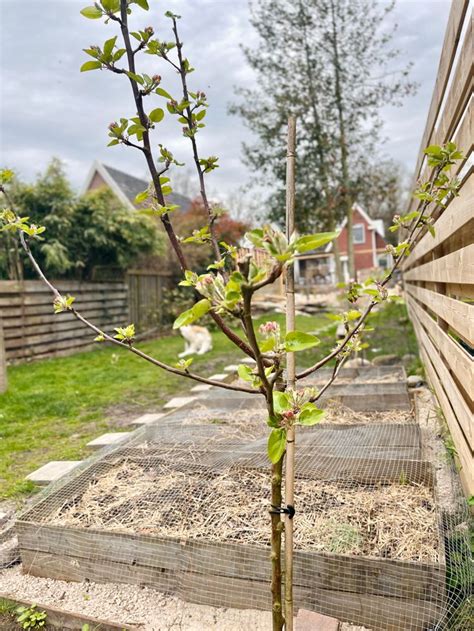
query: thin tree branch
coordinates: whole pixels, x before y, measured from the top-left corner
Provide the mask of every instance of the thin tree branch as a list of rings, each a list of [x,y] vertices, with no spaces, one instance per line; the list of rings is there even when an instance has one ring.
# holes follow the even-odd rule
[[[204,207],[208,216],[208,223],[211,236],[211,241],[217,261],[221,261],[222,257],[219,249],[215,226],[215,216],[212,211],[208,200],[205,183],[204,172],[200,162],[196,139],[194,133],[190,134],[194,160],[200,183],[200,192]],[[179,67],[178,71],[180,75],[184,100],[189,103],[189,94],[186,77],[186,70],[183,59],[182,52],[182,43],[179,37],[176,18],[173,17],[173,31],[177,48],[177,52],[179,63]],[[192,116],[191,106],[189,104],[186,109],[188,124],[190,131],[193,132],[194,126]]]
[[[79,311],[74,308],[67,309],[80,321],[98,335],[102,335],[104,339],[119,347],[123,348],[144,359],[150,363],[168,372],[205,384],[218,387],[225,389],[253,394],[260,394],[258,391],[248,388],[237,386],[206,378],[186,370],[182,370],[168,365],[147,354],[130,344],[121,341],[106,333],[83,316]],[[56,287],[48,280],[34,256],[26,240],[22,231],[20,231],[20,241],[22,246],[40,279],[45,283],[56,298],[61,299],[62,295]]]
[[[347,333],[345,337],[339,345],[330,353],[312,366],[304,370],[296,375],[296,379],[299,380],[311,374],[323,366],[330,361],[340,353],[359,330],[377,303],[376,301],[371,301],[353,329]],[[431,202],[425,201],[422,206],[418,216],[409,232],[406,241],[410,244],[421,221],[425,211]],[[390,281],[395,271],[399,266],[401,262],[405,257],[405,252],[402,252],[395,260],[393,266],[384,279],[380,284],[382,288]],[[429,191],[431,193],[434,188],[434,183],[442,169],[440,166],[434,172]]]

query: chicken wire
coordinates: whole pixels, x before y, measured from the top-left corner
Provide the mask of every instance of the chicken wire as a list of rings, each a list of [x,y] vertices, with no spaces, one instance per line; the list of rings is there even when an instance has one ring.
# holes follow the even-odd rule
[[[35,575],[71,580],[141,584],[201,605],[260,610],[271,609],[269,533],[270,473],[266,453],[266,426],[258,398],[243,395],[222,397],[216,391],[161,418],[159,424],[136,431],[126,445],[113,446],[88,459],[74,472],[42,493],[17,524],[23,567]],[[471,629],[468,595],[473,581],[469,558],[468,515],[453,471],[449,510],[445,510],[437,492],[437,473],[432,464],[422,459],[420,429],[414,422],[396,423],[391,416],[391,422],[360,423],[337,425],[326,424],[298,431],[296,465],[295,569],[294,590],[296,607],[323,613],[371,629]]]

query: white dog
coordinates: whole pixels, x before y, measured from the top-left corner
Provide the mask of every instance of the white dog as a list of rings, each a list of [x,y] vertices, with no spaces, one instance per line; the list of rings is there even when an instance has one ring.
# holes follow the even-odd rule
[[[178,328],[185,341],[185,350],[178,356],[182,358],[192,354],[202,355],[212,350],[212,338],[208,330],[204,327],[192,325],[189,325]]]

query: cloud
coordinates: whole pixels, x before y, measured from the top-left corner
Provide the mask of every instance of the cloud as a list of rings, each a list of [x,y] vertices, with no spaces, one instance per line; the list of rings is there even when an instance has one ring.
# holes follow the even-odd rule
[[[120,147],[107,148],[107,124],[123,115],[130,116],[134,114],[129,87],[125,79],[105,72],[80,73],[79,68],[85,59],[82,48],[102,42],[114,32],[115,25],[104,26],[100,21],[86,20],[78,13],[88,0],[21,0],[0,0],[1,22],[0,64],[2,76],[0,100],[0,164],[12,166],[26,179],[31,179],[46,166],[52,155],[61,158],[74,185],[80,187],[93,160],[97,159],[140,176],[146,172],[140,152]],[[211,104],[206,121],[208,125],[198,137],[202,155],[219,155],[221,167],[209,176],[209,187],[225,194],[248,182],[253,176],[241,162],[241,142],[250,138],[250,133],[239,120],[227,113],[228,104],[234,97],[233,87],[251,84],[253,77],[240,49],[240,44],[252,42],[254,35],[249,22],[249,12],[246,0],[171,0],[165,5],[184,17],[180,24],[186,53],[198,71],[190,77],[192,88],[205,90]],[[403,50],[404,59],[414,61],[413,78],[422,84],[417,96],[408,100],[403,108],[386,108],[383,113],[387,143],[383,152],[413,169],[431,98],[450,2],[445,0],[400,0],[394,14],[400,23],[395,44]],[[188,144],[177,129],[175,121],[167,120],[160,128],[160,141],[191,165]],[[135,25],[152,24],[158,31],[169,29],[169,23],[163,16],[165,6],[152,0],[150,14],[136,10]],[[145,56],[143,71],[158,73],[176,85],[177,78],[159,62]]]

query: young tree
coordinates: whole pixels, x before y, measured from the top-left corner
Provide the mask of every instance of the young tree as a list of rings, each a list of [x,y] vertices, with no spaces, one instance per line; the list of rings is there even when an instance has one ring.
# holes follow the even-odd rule
[[[280,163],[285,104],[291,103],[291,110],[296,114],[305,139],[299,150],[297,169],[297,227],[305,229],[317,225],[318,229],[333,229],[343,216],[347,216],[349,265],[350,276],[354,278],[354,264],[352,230],[352,207],[368,172],[376,163],[375,158],[367,164],[367,155],[373,156],[379,139],[381,107],[390,104],[397,105],[416,88],[407,78],[409,67],[392,72],[391,68],[399,52],[390,47],[395,27],[387,29],[386,18],[393,9],[394,3],[382,9],[376,0],[261,0],[251,3],[252,13],[251,22],[259,37],[257,48],[244,47],[245,56],[257,75],[258,88],[238,90],[242,98],[231,110],[240,114],[258,139],[256,144],[243,146],[246,162],[283,188],[284,176]],[[270,197],[271,217],[282,219],[281,193]],[[341,275],[338,255],[335,251],[339,279]]]
[[[130,34],[127,19],[135,4],[147,10],[147,0],[102,0],[100,4],[85,8],[81,13],[91,19],[103,19],[119,26],[123,43],[117,44],[117,36],[108,39],[102,47],[95,46],[85,50],[93,59],[82,66],[82,71],[106,69],[129,81],[138,116],[129,119],[123,118],[109,126],[110,145],[124,144],[142,152],[150,171],[151,181],[149,188],[138,196],[140,201],[148,201],[148,212],[160,217],[169,236],[184,277],[180,284],[192,288],[202,299],[176,319],[174,327],[191,324],[208,312],[220,328],[243,352],[255,360],[255,367],[240,364],[238,373],[246,385],[222,383],[190,371],[191,359],[182,360],[173,366],[147,354],[135,345],[133,324],[116,329],[115,334],[102,331],[74,308],[74,297],[62,295],[44,274],[35,257],[36,242],[46,229],[18,215],[11,205],[0,213],[4,230],[18,234],[22,246],[35,270],[52,291],[56,313],[69,312],[95,333],[97,342],[107,341],[135,354],[159,368],[191,380],[227,389],[264,397],[268,413],[268,455],[271,462],[271,510],[272,618],[274,631],[293,630],[292,547],[292,520],[295,515],[292,493],[294,451],[297,425],[313,426],[323,418],[323,412],[315,404],[334,381],[351,351],[358,350],[365,323],[373,308],[387,298],[387,285],[394,271],[400,264],[421,224],[430,225],[430,216],[424,213],[430,204],[442,204],[447,195],[455,194],[457,184],[448,177],[449,168],[461,155],[451,143],[443,147],[429,147],[427,152],[433,171],[433,178],[419,188],[418,195],[422,202],[419,210],[407,216],[396,217],[395,227],[408,227],[407,239],[393,249],[394,265],[382,282],[368,281],[364,285],[352,284],[347,297],[354,304],[361,295],[369,295],[369,302],[361,313],[354,308],[339,316],[346,326],[346,335],[330,353],[305,370],[297,372],[293,355],[301,350],[316,347],[319,341],[316,336],[293,329],[294,303],[291,272],[288,277],[288,330],[284,335],[275,322],[266,322],[258,333],[255,329],[252,308],[254,293],[273,282],[291,268],[295,255],[321,247],[336,238],[336,232],[297,236],[293,229],[294,187],[294,119],[290,119],[288,151],[288,189],[287,193],[288,235],[270,226],[254,229],[247,234],[248,239],[267,255],[264,263],[258,264],[252,255],[238,256],[236,248],[217,238],[215,211],[206,201],[205,175],[216,167],[217,157],[199,157],[196,137],[203,124],[207,104],[202,92],[191,92],[186,84],[192,68],[184,54],[178,31],[178,16],[170,12],[166,14],[171,20],[174,42],[155,40],[152,26]],[[176,160],[167,149],[160,145],[157,157],[154,152],[155,144],[151,134],[164,116],[164,110],[149,103],[153,95],[167,99],[167,112],[177,117],[185,136],[190,138],[193,158],[198,173],[207,222],[194,237],[194,242],[211,244],[216,257],[206,273],[199,275],[187,267],[186,257],[168,216],[176,209],[165,204],[165,196],[170,192],[168,172]],[[161,85],[160,77],[140,73],[135,61],[140,50],[172,65],[181,77],[182,94],[174,99]],[[332,361],[334,365],[331,377],[318,392],[311,388],[297,388],[297,382]],[[288,571],[286,579],[284,607],[282,597],[282,515],[287,535],[285,553]],[[285,453],[289,455],[286,473],[286,505],[282,505],[282,475]],[[230,315],[240,323],[239,330],[231,329],[225,321]],[[284,380],[285,365],[288,371],[288,379]]]

